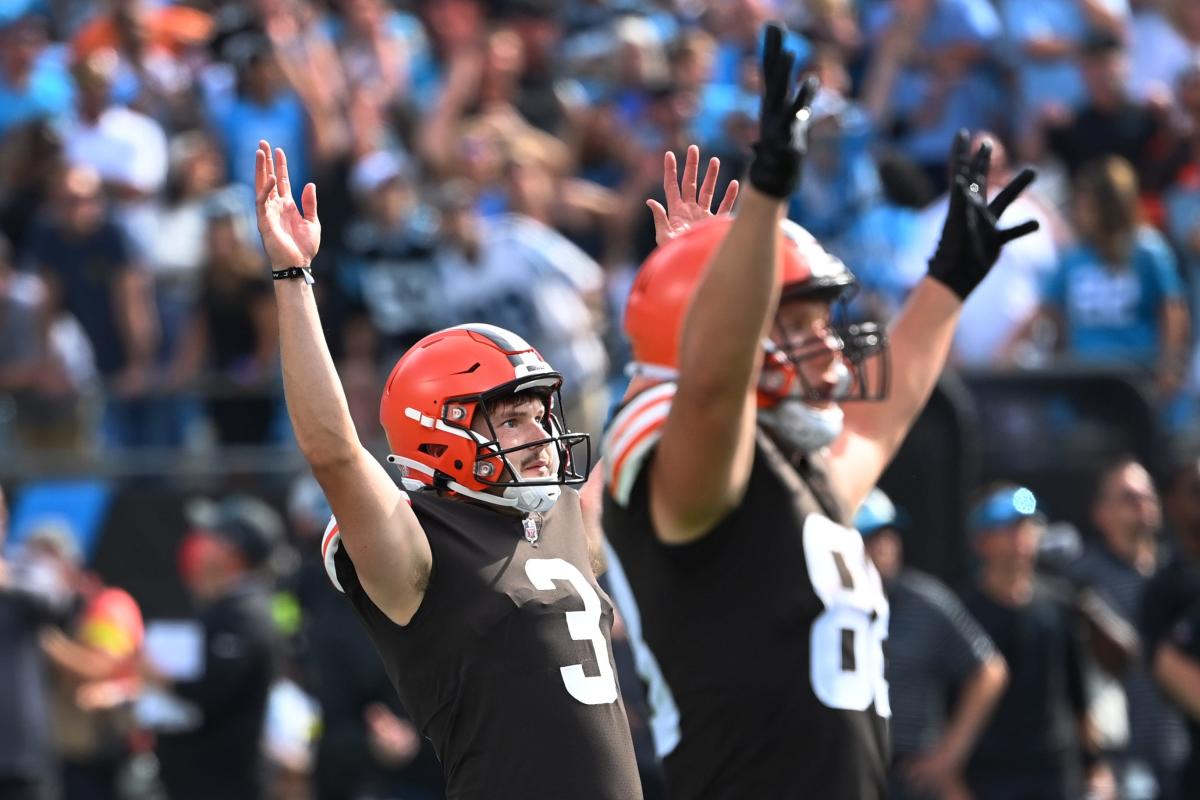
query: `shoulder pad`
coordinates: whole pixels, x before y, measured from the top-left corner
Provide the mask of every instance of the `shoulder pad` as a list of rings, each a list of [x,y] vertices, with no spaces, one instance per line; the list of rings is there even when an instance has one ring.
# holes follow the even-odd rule
[[[677,386],[673,381],[655,386],[636,395],[615,415],[608,428],[604,442],[605,482],[612,497],[621,507],[626,505],[642,465],[657,443],[668,415]]]

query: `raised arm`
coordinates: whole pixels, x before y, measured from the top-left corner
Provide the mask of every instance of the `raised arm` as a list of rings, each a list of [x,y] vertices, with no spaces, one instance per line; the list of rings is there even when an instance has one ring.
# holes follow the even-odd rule
[[[355,566],[358,578],[373,603],[398,624],[406,624],[419,606],[432,562],[428,541],[404,495],[376,459],[361,445],[350,415],[343,389],[324,339],[312,289],[307,280],[295,279],[274,281],[278,315],[284,391],[297,442],[337,518],[342,541]],[[278,148],[273,159],[269,145],[262,141],[256,154],[256,201],[259,230],[273,269],[310,265],[320,245],[320,233],[315,184],[303,187],[303,215],[292,198],[285,153]]]
[[[953,182],[941,240],[929,266],[929,275],[919,283],[889,330],[892,384],[888,398],[880,403],[852,403],[845,406],[845,429],[831,449],[830,470],[847,508],[857,508],[887,466],[928,399],[948,356],[964,300],[991,270],[1005,244],[1038,229],[1037,221],[1027,221],[1007,230],[998,228],[998,217],[1034,178],[1033,170],[1023,170],[988,204],[986,200],[991,147],[985,140],[972,157],[969,153],[967,131],[958,133],[951,159]]]
[[[791,75],[794,56],[782,48],[782,30],[772,24],[767,30],[763,59],[764,88],[760,117],[761,134],[749,172],[750,189],[744,193],[740,211],[703,278],[692,301],[681,336],[678,386],[650,472],[650,506],[656,531],[663,541],[679,545],[698,539],[736,505],[744,494],[753,461],[756,407],[753,390],[761,363],[761,343],[767,334],[778,302],[777,236],[786,200],[798,183],[810,100],[816,85],[810,81],[794,94]],[[696,171],[684,177],[685,191],[694,186]]]

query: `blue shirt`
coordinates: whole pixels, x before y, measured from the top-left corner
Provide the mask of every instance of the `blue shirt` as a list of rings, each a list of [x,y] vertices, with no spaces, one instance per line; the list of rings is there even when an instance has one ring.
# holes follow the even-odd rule
[[[904,152],[920,164],[943,163],[958,129],[978,127],[980,120],[990,119],[998,104],[995,86],[982,65],[976,65],[948,92],[940,118],[926,128],[915,128],[900,142]],[[933,6],[918,37],[917,46],[926,51],[937,51],[952,45],[967,43],[989,45],[998,40],[1002,32],[1000,20],[989,0],[933,0]],[[898,77],[892,91],[895,114],[912,115],[922,106],[935,81],[927,71],[905,68]],[[895,12],[890,4],[869,10],[868,29],[874,41],[892,21]]]
[[[66,112],[71,108],[74,95],[74,85],[67,69],[59,59],[48,52],[43,52],[34,65],[26,85],[19,89],[10,85],[4,75],[0,72],[0,136],[23,122],[42,117],[52,117]]]
[[[267,105],[261,105],[243,97],[236,97],[226,108],[209,111],[224,148],[231,180],[249,186],[254,186],[254,153],[260,139],[265,139],[274,147],[283,148],[287,155],[290,182],[297,199],[309,175],[307,164],[307,121],[304,109],[295,93],[285,92],[278,95]]]
[[[1173,254],[1161,236],[1151,228],[1142,228],[1137,235],[1129,263],[1116,268],[1106,265],[1097,252],[1087,245],[1078,246],[1065,255],[1048,283],[1045,301],[1061,312],[1065,320],[1065,334],[1070,355],[1085,361],[1129,361],[1151,366],[1156,361],[1159,349],[1161,311],[1165,302],[1183,298],[1183,289]]]
[[[1060,104],[1070,109],[1080,106],[1085,98],[1085,89],[1076,59],[1072,54],[1054,59],[1035,60],[1024,54],[1024,47],[1032,40],[1046,38],[1064,40],[1080,45],[1092,30],[1081,8],[1082,0],[1001,0],[1000,7],[1003,17],[1010,58],[1017,74],[1019,117],[1023,123],[1032,122],[1037,111],[1050,103]],[[1100,4],[1110,11],[1126,17],[1129,12],[1127,0],[1101,0]]]

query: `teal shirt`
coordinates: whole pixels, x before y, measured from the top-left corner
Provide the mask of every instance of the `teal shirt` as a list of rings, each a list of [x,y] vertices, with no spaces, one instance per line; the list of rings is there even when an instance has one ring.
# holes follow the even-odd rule
[[[1183,299],[1184,292],[1174,255],[1160,234],[1150,228],[1141,228],[1128,263],[1115,267],[1105,264],[1097,252],[1087,245],[1081,245],[1067,252],[1047,284],[1045,301],[1063,315],[1068,354],[1078,360],[1097,362],[1131,361],[1150,366],[1158,360],[1162,308],[1167,301]]]

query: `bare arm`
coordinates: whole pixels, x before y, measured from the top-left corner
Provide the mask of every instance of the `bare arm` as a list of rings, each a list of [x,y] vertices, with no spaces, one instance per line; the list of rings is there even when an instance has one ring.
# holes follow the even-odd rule
[[[1162,336],[1159,372],[1159,386],[1169,393],[1173,392],[1183,378],[1187,368],[1189,328],[1189,317],[1186,303],[1178,299],[1170,299],[1163,305],[1161,323]]]
[[[157,342],[157,328],[150,291],[150,283],[147,275],[139,269],[125,268],[120,275],[114,300],[128,361],[131,367],[142,369],[149,368]]]
[[[650,474],[651,512],[660,538],[671,543],[684,543],[701,537],[718,519],[738,504],[746,488],[753,460],[755,428],[755,401],[752,389],[758,377],[761,344],[778,301],[777,229],[784,210],[780,201],[752,189],[743,192],[743,206],[699,285],[687,315],[681,338],[678,386]]]
[[[1124,16],[1112,10],[1099,0],[1080,0],[1080,5],[1084,15],[1090,27],[1102,30],[1122,40],[1127,40],[1126,20]]]
[[[847,405],[844,432],[831,448],[830,472],[847,509],[857,508],[895,453],[925,403],[947,359],[963,302],[993,267],[1004,245],[1039,228],[1037,221],[1028,221],[1007,229],[998,228],[998,218],[1034,178],[1033,170],[1024,170],[987,203],[987,179],[991,154],[991,142],[984,141],[972,156],[969,151],[969,134],[963,129],[956,138],[950,161],[953,182],[941,239],[929,265],[929,276],[918,285],[899,315],[889,335],[894,381],[889,398],[880,405]]]
[[[1152,672],[1159,685],[1188,717],[1195,721],[1200,721],[1200,664],[1170,643],[1164,642],[1159,645],[1154,654],[1152,665]]]
[[[941,737],[928,753],[911,762],[906,769],[906,779],[915,786],[933,790],[956,778],[969,758],[979,735],[1008,683],[1008,670],[1003,657],[996,653],[980,665],[964,684]]]
[[[284,391],[297,441],[337,518],[343,543],[353,561],[361,584],[373,602],[397,624],[406,624],[420,605],[432,560],[427,538],[403,494],[376,459],[361,445],[351,419],[344,392],[323,335],[312,289],[305,280],[274,281],[278,314]],[[304,216],[292,200],[284,152],[277,149],[278,179],[268,143],[262,141],[256,155],[256,183],[259,230],[274,269],[309,264],[318,250],[320,238],[315,185],[310,183],[303,189]]]
[[[778,237],[786,199],[796,189],[803,159],[809,104],[817,88],[812,78],[794,92],[792,82],[793,54],[782,49],[783,29],[771,23],[766,30],[762,67],[764,85],[760,113],[760,135],[748,173],[751,189],[744,193],[741,209],[709,264],[692,299],[681,333],[677,387],[650,472],[650,510],[657,535],[666,543],[683,544],[698,539],[740,502],[748,483],[754,454],[756,404],[754,391],[762,361],[761,347],[779,302]],[[687,198],[697,197],[698,156],[689,151],[682,186]]]
[[[850,403],[845,405],[845,425],[843,433],[832,446],[829,462],[833,485],[837,487],[847,508],[856,508],[873,486],[895,454],[930,395],[947,359],[962,307],[960,299],[938,281],[927,277],[918,284],[889,331],[889,348],[892,365],[890,393],[882,403]]]

